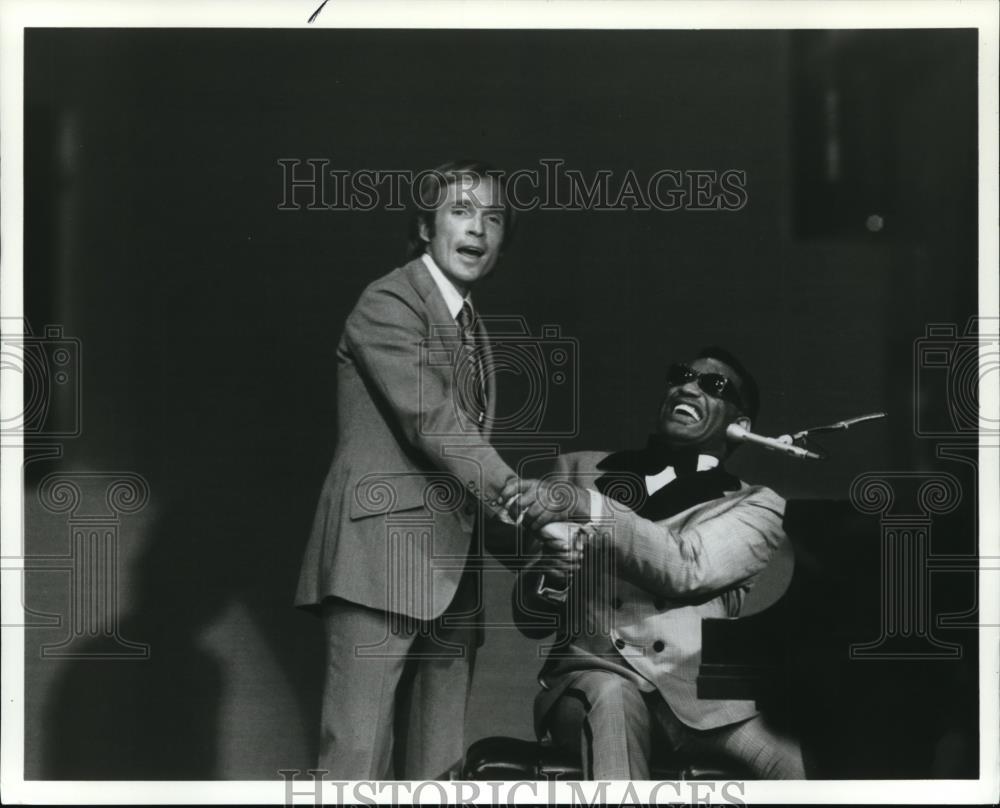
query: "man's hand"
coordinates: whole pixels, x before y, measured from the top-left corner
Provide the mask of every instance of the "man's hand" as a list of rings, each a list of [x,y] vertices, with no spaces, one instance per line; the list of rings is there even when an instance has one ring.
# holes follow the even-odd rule
[[[542,544],[542,566],[549,572],[554,573],[563,586],[572,575],[579,571],[583,561],[584,549],[583,537],[579,525],[563,522],[557,522],[546,525],[537,536]]]
[[[555,522],[587,522],[590,518],[590,495],[586,490],[565,481],[550,481],[509,479],[501,494],[507,514],[515,521],[536,532],[546,525]]]

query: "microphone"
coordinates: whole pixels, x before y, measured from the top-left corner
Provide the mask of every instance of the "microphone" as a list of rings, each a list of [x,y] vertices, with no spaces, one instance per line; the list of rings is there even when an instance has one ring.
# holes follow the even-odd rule
[[[770,450],[784,453],[788,455],[802,459],[823,459],[822,456],[789,442],[785,442],[778,439],[766,437],[753,433],[734,423],[728,426],[726,432],[728,438],[735,441],[750,443]]]

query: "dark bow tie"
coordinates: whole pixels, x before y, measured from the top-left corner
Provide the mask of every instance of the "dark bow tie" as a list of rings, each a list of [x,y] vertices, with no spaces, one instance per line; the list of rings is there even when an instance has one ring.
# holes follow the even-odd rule
[[[740,486],[739,480],[728,472],[721,465],[697,474],[698,453],[676,449],[670,446],[658,435],[651,435],[644,449],[619,452],[608,456],[597,465],[603,473],[594,483],[600,493],[619,500],[645,518],[658,521],[700,503],[724,496],[727,491],[738,490]],[[643,477],[658,474],[671,465],[678,478],[651,495],[646,495]]]
[[[670,445],[661,435],[654,434],[649,436],[646,449],[646,454],[650,468],[646,473],[651,475],[657,474],[671,466],[678,477],[697,472],[699,454],[696,450],[680,449]]]

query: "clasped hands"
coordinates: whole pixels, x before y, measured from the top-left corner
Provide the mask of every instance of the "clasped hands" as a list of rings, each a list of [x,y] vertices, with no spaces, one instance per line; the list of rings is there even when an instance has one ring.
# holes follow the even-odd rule
[[[565,586],[569,578],[581,567],[584,551],[585,533],[580,526],[591,519],[589,491],[564,481],[550,481],[510,478],[501,492],[503,508],[499,515],[502,521],[525,525],[541,543],[543,566],[554,584],[560,587]]]

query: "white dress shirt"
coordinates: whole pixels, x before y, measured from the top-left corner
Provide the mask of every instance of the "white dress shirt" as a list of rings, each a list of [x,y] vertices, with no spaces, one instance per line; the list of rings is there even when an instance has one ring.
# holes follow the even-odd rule
[[[650,496],[675,479],[677,475],[673,466],[667,466],[660,472],[654,475],[648,475],[645,477],[647,492]],[[718,458],[708,455],[698,455],[696,470],[699,472],[708,470],[716,467],[719,463]]]
[[[471,292],[463,298],[452,282],[446,277],[429,253],[425,251],[421,256],[424,263],[428,269],[443,297],[450,314],[456,320],[465,302],[472,306]]]

